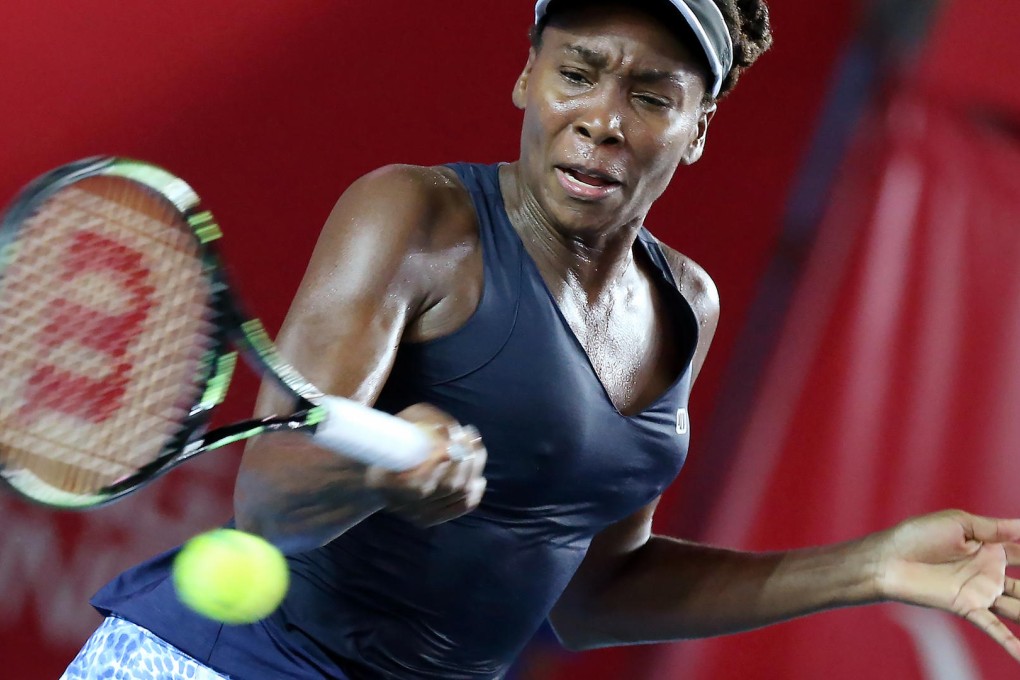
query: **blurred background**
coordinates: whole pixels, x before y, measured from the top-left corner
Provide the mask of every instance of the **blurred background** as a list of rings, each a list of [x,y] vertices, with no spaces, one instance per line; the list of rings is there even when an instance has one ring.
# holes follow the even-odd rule
[[[703,162],[681,171],[648,220],[656,235],[706,266],[721,290],[724,313],[714,348],[692,399],[693,441],[688,465],[657,514],[658,530],[745,549],[777,549],[849,539],[919,513],[956,505],[992,515],[1018,516],[1020,347],[1020,86],[1012,38],[1020,32],[1020,4],[997,0],[770,0],[777,43],[719,108]],[[226,227],[226,253],[243,293],[272,330],[278,328],[319,230],[338,195],[358,176],[385,163],[491,162],[516,159],[520,113],[511,106],[510,89],[526,58],[530,1],[177,0],[163,3],[123,0],[3,0],[0,9],[0,203],[6,203],[26,181],[56,165],[94,154],[129,155],[162,164],[191,182]],[[53,514],[0,493],[0,658],[7,678],[57,678],[99,620],[86,599],[117,571],[227,519],[238,452],[229,450],[186,465],[141,494],[90,514]],[[1017,674],[1007,655],[964,624],[932,612],[887,605],[833,612],[730,638],[569,655],[543,631],[513,673],[518,680],[547,678],[968,680]],[[257,381],[241,372],[220,418],[231,421],[249,414]]]

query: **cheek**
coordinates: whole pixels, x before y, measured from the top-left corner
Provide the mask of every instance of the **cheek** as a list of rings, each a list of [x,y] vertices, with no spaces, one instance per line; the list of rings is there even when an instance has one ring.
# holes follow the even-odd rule
[[[655,201],[666,190],[683,158],[688,145],[685,140],[677,141],[664,141],[660,139],[643,149],[643,163],[642,182],[638,185],[642,200]]]
[[[697,138],[699,117],[691,113],[686,112],[681,115],[677,116],[662,127],[660,132],[661,152],[665,155],[681,157]]]
[[[663,163],[646,173],[644,180],[641,184],[641,192],[640,197],[643,202],[653,203],[663,194],[668,187],[679,164],[680,163]]]
[[[522,151],[541,145],[541,141],[544,136],[545,125],[541,116],[537,113],[533,107],[527,107],[524,112],[521,131]]]
[[[565,132],[571,130],[571,122],[574,118],[572,104],[560,101],[550,101],[546,100],[539,105],[532,104],[526,107],[522,124],[522,144],[530,149],[545,151],[557,147],[561,144]]]
[[[532,114],[538,126],[545,131],[554,133],[570,126],[570,121],[574,119],[578,105],[575,101],[548,96],[540,102],[534,102],[528,109],[528,113]]]
[[[683,116],[672,122],[658,126],[652,126],[641,147],[643,156],[650,174],[657,176],[665,175],[667,183],[684,157],[687,151],[694,142],[697,136],[697,119],[693,117]]]

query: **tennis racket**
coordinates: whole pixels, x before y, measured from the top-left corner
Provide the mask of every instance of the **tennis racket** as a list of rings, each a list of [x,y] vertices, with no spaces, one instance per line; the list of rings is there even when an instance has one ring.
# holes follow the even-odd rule
[[[282,360],[260,321],[244,314],[214,248],[221,229],[188,184],[159,167],[133,160],[104,157],[69,163],[37,179],[17,196],[0,221],[0,478],[21,495],[51,507],[77,509],[99,506],[122,497],[193,456],[259,434],[281,430],[305,431],[319,444],[360,461],[397,470],[409,469],[426,460],[433,445],[430,436],[415,425],[352,401],[323,394]],[[258,373],[272,377],[296,399],[293,414],[241,422],[207,432],[211,412],[224,398],[239,352]]]

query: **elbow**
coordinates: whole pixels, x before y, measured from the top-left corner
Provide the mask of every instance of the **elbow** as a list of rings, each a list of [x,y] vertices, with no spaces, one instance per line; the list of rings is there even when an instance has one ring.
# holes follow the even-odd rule
[[[561,646],[572,652],[581,652],[614,645],[597,632],[593,617],[584,612],[577,610],[564,610],[564,608],[557,607],[549,616],[549,622]]]
[[[233,502],[233,508],[235,527],[239,530],[249,533],[258,535],[271,541],[271,537],[265,529],[266,519],[264,515],[260,513],[258,505],[252,502],[246,495],[235,490]]]
[[[235,526],[239,530],[262,537],[287,554],[304,551],[318,547],[322,542],[316,540],[300,518],[303,501],[295,489],[300,488],[293,479],[287,476],[287,469],[279,464],[285,453],[291,456],[295,453],[293,447],[297,442],[275,435],[271,438],[263,436],[249,442],[236,477],[233,495],[233,506]]]
[[[279,451],[275,451],[267,447],[267,438],[263,436],[250,440],[247,445],[235,478],[232,500],[235,526],[239,530],[260,536],[276,544],[274,533],[278,528],[280,512],[280,500],[279,485],[276,463],[279,459]]]
[[[333,540],[353,526],[382,507],[375,496],[356,489],[352,491],[350,481],[343,477],[340,483],[322,482],[326,474],[320,475],[318,483],[309,483],[306,477],[286,478],[262,468],[242,465],[237,477],[233,498],[235,525],[240,530],[263,537],[286,554],[300,553],[319,548]]]
[[[276,535],[277,523],[273,521],[272,513],[268,511],[266,503],[250,492],[246,488],[243,475],[239,475],[234,493],[233,502],[234,521],[236,529],[259,536],[279,547],[281,536]]]
[[[319,547],[323,542],[307,534],[298,535],[292,529],[288,531],[283,519],[288,514],[275,503],[273,497],[253,488],[251,474],[240,473],[237,479],[233,499],[233,506],[235,527],[239,530],[262,537],[286,554],[302,552]]]
[[[290,531],[282,524],[278,515],[266,510],[263,506],[243,500],[239,501],[235,496],[234,508],[235,518],[235,526],[238,530],[259,536],[272,544],[285,554],[290,555],[315,549],[322,546],[328,541],[307,531],[301,532]]]
[[[570,622],[564,621],[562,617],[550,617],[550,621],[551,627],[560,645],[565,649],[571,652],[578,652],[585,651],[590,648],[584,644],[583,636],[579,632]]]

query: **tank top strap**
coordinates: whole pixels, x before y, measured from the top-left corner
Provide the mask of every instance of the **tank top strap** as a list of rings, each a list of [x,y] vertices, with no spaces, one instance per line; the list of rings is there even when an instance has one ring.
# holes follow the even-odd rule
[[[414,364],[414,370],[407,374],[426,384],[436,385],[458,379],[479,369],[495,357],[511,335],[518,315],[524,258],[523,247],[507,217],[498,181],[499,165],[452,163],[446,166],[453,170],[469,193],[477,218],[483,263],[483,289],[481,298],[475,311],[463,326],[449,335],[425,342],[402,344],[394,371],[400,372],[406,362]]]
[[[642,227],[638,234],[637,242],[659,273],[665,290],[676,302],[676,311],[680,314],[681,326],[681,340],[686,364],[690,364],[693,359],[697,346],[700,330],[700,326],[696,316],[690,304],[680,291],[679,283],[675,278],[659,242],[646,228]]]
[[[501,164],[450,163],[446,166],[455,172],[469,193],[477,215],[484,263],[488,267],[492,266],[494,270],[519,272],[525,257],[522,244],[508,218],[499,183],[499,169]]]
[[[676,282],[671,269],[662,250],[658,240],[643,226],[638,233],[638,240],[649,259],[665,280],[673,287],[679,289],[678,283]]]

